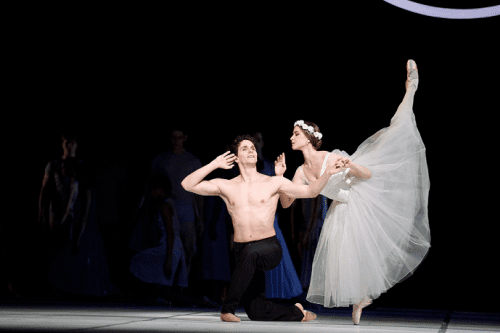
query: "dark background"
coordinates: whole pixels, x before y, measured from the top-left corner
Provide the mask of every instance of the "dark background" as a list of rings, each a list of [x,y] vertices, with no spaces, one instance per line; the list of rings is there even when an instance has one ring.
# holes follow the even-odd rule
[[[332,150],[338,148],[352,154],[361,142],[380,129],[387,126],[405,94],[406,61],[413,58],[419,67],[420,83],[414,100],[414,111],[418,128],[425,144],[430,177],[429,216],[432,246],[427,257],[412,277],[392,288],[375,302],[378,306],[454,310],[498,312],[497,239],[495,216],[497,173],[498,58],[493,48],[498,19],[452,20],[427,17],[409,12],[380,1],[365,7],[341,4],[331,8],[236,8],[196,7],[177,9],[96,8],[83,12],[68,9],[62,14],[38,15],[36,9],[7,28],[13,46],[5,50],[13,59],[5,65],[14,72],[6,93],[10,105],[3,111],[9,115],[4,124],[6,155],[3,163],[9,167],[4,176],[7,181],[3,225],[8,234],[6,242],[14,273],[14,283],[20,291],[29,290],[37,273],[33,259],[39,193],[46,163],[62,155],[60,135],[67,127],[77,129],[81,137],[77,154],[85,161],[92,161],[99,149],[110,147],[126,170],[132,194],[138,196],[153,157],[168,148],[169,127],[179,123],[189,130],[186,148],[206,164],[224,151],[224,145],[240,134],[262,131],[265,142],[264,154],[271,159],[285,151],[287,160],[286,178],[292,178],[295,170],[302,162],[302,154],[291,150],[289,138],[295,121],[301,119],[316,122],[324,135],[322,150]],[[287,238],[287,221],[281,218],[280,223]]]

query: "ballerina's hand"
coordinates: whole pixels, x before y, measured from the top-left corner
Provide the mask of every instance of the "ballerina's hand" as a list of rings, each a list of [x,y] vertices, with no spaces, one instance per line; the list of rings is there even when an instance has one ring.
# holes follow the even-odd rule
[[[285,172],[286,170],[285,155],[283,152],[282,154],[278,156],[277,160],[275,162],[275,175],[278,176],[282,176]]]
[[[352,161],[348,158],[344,157],[346,158],[342,158],[342,162],[343,162],[345,168],[352,168]]]
[[[344,167],[344,165],[342,161],[339,160],[334,163],[328,166],[326,171],[331,175],[335,174],[341,171]]]
[[[214,161],[215,165],[219,168],[226,169],[230,169],[235,166],[234,165],[234,161],[236,160],[236,156],[232,153],[229,152],[231,151],[227,151],[227,152],[217,157]]]

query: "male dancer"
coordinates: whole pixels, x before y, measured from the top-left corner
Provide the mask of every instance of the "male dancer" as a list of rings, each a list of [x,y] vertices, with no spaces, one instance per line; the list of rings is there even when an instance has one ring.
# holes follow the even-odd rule
[[[276,304],[265,299],[265,275],[263,271],[272,269],[278,265],[282,257],[282,250],[274,229],[274,219],[280,192],[296,198],[312,198],[318,195],[325,186],[331,175],[340,171],[344,165],[338,161],[329,166],[321,177],[309,185],[298,185],[283,177],[272,177],[258,173],[256,169],[257,155],[253,137],[246,135],[236,138],[231,147],[232,154],[228,151],[205,166],[192,173],[183,180],[181,184],[185,190],[201,195],[220,196],[226,204],[234,226],[234,246],[236,265],[226,297],[222,304],[221,321],[238,322],[242,320],[234,315],[237,306],[241,302],[250,320],[310,321],[316,318],[316,314],[304,310],[300,303],[290,306]],[[208,174],[218,168],[230,169],[234,166],[233,162],[237,162],[241,175],[229,180],[217,178],[209,181],[203,180]]]

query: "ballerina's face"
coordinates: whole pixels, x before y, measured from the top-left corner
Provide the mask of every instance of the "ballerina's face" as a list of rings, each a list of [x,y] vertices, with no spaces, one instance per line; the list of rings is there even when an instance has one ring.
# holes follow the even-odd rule
[[[299,150],[303,147],[308,145],[308,139],[301,128],[299,126],[295,126],[293,132],[292,137],[290,138],[293,150]]]

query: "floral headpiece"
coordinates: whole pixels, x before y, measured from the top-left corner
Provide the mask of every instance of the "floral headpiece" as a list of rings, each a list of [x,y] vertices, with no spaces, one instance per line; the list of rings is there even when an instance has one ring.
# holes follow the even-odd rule
[[[303,120],[300,120],[295,122],[294,127],[297,126],[299,126],[308,131],[315,136],[319,140],[321,140],[323,135],[319,132],[315,132],[313,127],[306,124],[305,124]]]

